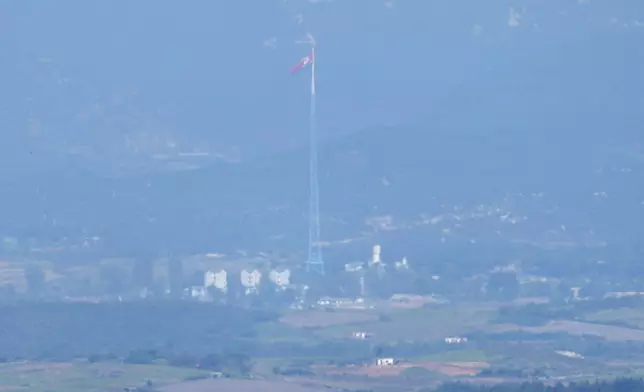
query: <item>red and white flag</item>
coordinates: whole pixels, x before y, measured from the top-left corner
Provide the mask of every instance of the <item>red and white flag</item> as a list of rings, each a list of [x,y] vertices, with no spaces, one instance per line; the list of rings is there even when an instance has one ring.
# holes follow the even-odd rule
[[[313,62],[313,52],[311,51],[308,55],[303,58],[295,65],[291,68],[290,73],[293,74],[305,68],[310,64]]]

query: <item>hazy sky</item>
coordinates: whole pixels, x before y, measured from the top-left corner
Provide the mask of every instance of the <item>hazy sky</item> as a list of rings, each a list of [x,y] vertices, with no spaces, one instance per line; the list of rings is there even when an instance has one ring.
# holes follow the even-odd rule
[[[143,132],[179,143],[186,149],[207,143],[216,151],[229,151],[234,147],[249,155],[305,144],[308,109],[307,74],[292,77],[287,71],[308,49],[295,43],[308,29],[318,38],[319,119],[322,138],[385,123],[422,123],[433,117],[457,114],[463,109],[448,98],[465,95],[492,72],[527,56],[548,63],[549,51],[577,41],[591,41],[596,32],[644,31],[644,5],[637,1],[502,1],[498,2],[397,0],[389,1],[309,1],[303,0],[223,1],[195,1],[179,6],[172,0],[126,2],[97,2],[69,1],[61,3],[10,2],[0,10],[1,80],[0,109],[5,114],[0,121],[12,136],[4,146],[21,145],[27,150],[43,144],[63,150],[84,145],[110,156],[125,147],[124,136]]]
[[[288,71],[309,49],[295,43],[308,29],[318,40],[318,119],[321,138],[329,139],[382,124],[410,124],[418,127],[402,141],[380,133],[379,139],[396,146],[366,146],[386,157],[367,168],[362,179],[380,181],[378,164],[396,162],[396,156],[425,154],[429,147],[445,144],[436,129],[486,135],[491,151],[483,151],[471,141],[465,146],[451,139],[450,149],[440,150],[448,163],[461,156],[472,178],[500,194],[522,184],[541,185],[548,180],[538,164],[542,158],[556,178],[550,185],[581,192],[588,201],[595,189],[578,189],[557,167],[576,167],[581,154],[586,184],[592,183],[593,145],[639,145],[644,117],[643,78],[644,4],[639,0],[559,0],[555,1],[399,0],[384,2],[373,0],[298,1],[268,0],[195,0],[185,4],[167,0],[122,2],[10,2],[0,7],[0,124],[4,135],[0,148],[0,176],[17,176],[36,167],[53,173],[34,181],[25,178],[21,185],[5,187],[7,202],[2,215],[12,224],[45,230],[66,220],[76,230],[112,231],[127,239],[133,236],[120,230],[125,225],[138,234],[145,227],[155,247],[160,236],[188,235],[184,228],[190,226],[204,243],[211,241],[213,227],[230,232],[218,213],[229,213],[242,238],[262,225],[245,222],[238,214],[256,203],[259,210],[269,208],[256,180],[264,182],[303,228],[306,197],[306,157],[298,158],[293,181],[278,170],[265,179],[258,170],[222,172],[222,190],[199,177],[173,177],[164,185],[150,186],[146,179],[119,185],[123,196],[112,196],[116,185],[84,177],[60,178],[62,168],[77,165],[126,172],[150,155],[208,147],[211,152],[236,153],[247,159],[307,144],[309,96],[307,72],[289,76]],[[468,185],[462,177],[446,175],[441,164],[423,158],[409,165],[431,165],[444,183],[425,182],[417,190]],[[326,193],[335,195],[340,216],[347,211],[347,198],[369,210],[360,193],[347,196],[341,185],[327,178]],[[407,189],[421,183],[429,174],[421,166],[399,189],[391,205],[401,205]],[[479,179],[473,156],[485,157],[516,182],[511,184],[491,169]],[[518,144],[527,152],[528,139],[541,146],[527,155],[511,155]],[[412,213],[425,212],[427,194],[418,194]],[[510,152],[496,162],[495,147],[500,145]],[[340,162],[325,162],[327,168],[344,172]],[[281,228],[286,220],[276,214],[274,227]],[[175,180],[194,192],[180,192]],[[347,187],[360,183],[348,177]],[[364,214],[354,213],[361,226]],[[571,210],[582,215],[586,207]]]

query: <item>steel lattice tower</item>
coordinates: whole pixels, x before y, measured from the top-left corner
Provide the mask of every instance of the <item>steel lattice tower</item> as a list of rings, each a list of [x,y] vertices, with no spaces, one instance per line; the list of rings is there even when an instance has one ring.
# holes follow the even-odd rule
[[[318,166],[318,152],[316,122],[316,102],[315,79],[315,67],[316,63],[315,50],[315,45],[313,45],[311,53],[312,54],[311,71],[311,93],[310,122],[309,126],[310,136],[310,168],[309,218],[309,240],[308,259],[306,262],[306,271],[324,275],[325,271],[321,248],[320,237],[320,222],[319,199]]]

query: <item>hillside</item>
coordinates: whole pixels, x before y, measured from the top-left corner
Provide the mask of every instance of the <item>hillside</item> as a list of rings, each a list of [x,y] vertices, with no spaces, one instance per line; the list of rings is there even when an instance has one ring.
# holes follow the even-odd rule
[[[419,123],[424,126],[439,113],[454,125],[455,118],[478,107],[480,101],[507,107],[513,114],[523,109],[513,104],[518,97],[524,100],[523,111],[531,97],[544,97],[541,78],[570,82],[570,72],[546,74],[537,66],[531,76],[522,71],[528,57],[536,66],[540,61],[566,63],[557,57],[575,58],[570,48],[583,40],[598,50],[582,49],[590,67],[580,66],[575,69],[580,78],[595,77],[594,83],[602,83],[602,65],[620,58],[623,66],[613,71],[636,78],[639,69],[632,60],[639,58],[643,15],[638,1],[623,0],[615,2],[573,1],[548,3],[531,0],[506,0],[490,4],[469,0],[436,2],[267,0],[254,4],[250,13],[246,1],[200,1],[187,5],[165,0],[91,6],[81,2],[45,4],[33,8],[18,1],[4,8],[5,22],[0,27],[2,50],[0,54],[0,126],[4,131],[0,152],[0,180],[43,170],[64,170],[74,164],[105,175],[130,175],[176,168],[161,157],[200,152],[203,158],[181,158],[182,166],[205,166],[225,159],[249,160],[305,146],[307,77],[291,77],[287,71],[307,49],[294,43],[308,30],[319,40],[319,111],[325,139],[338,138],[359,130],[389,124]],[[507,92],[494,96],[474,85],[496,87],[501,76]],[[549,109],[574,110],[549,93]],[[469,114],[458,121],[469,127],[483,120]]]
[[[415,100],[413,93],[406,98],[424,108],[423,115],[411,121],[365,129],[324,143],[320,151],[321,189],[324,239],[333,243],[359,238],[396,243],[398,247],[429,248],[442,244],[487,242],[499,245],[526,242],[540,246],[567,244],[577,246],[632,241],[643,233],[640,223],[644,213],[643,163],[644,143],[640,129],[642,121],[642,58],[638,53],[640,35],[621,31],[598,33],[572,39],[568,44],[496,59],[490,51],[482,59],[487,65],[452,87],[440,102]],[[238,163],[224,163],[190,171],[111,177],[105,177],[75,161],[51,165],[32,174],[0,183],[3,200],[0,217],[3,234],[53,243],[94,236],[102,238],[102,252],[113,254],[169,250],[179,254],[203,251],[305,251],[306,241],[308,174],[308,149],[303,147]],[[329,114],[320,113],[321,132],[327,132]]]

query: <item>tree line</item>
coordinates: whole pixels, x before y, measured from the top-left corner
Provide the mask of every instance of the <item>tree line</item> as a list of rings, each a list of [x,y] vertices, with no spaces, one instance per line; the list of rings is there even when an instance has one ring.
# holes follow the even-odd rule
[[[644,383],[643,379],[623,378],[612,380],[599,380],[592,382],[587,381],[579,382],[549,384],[540,382],[528,382],[519,384],[513,383],[508,383],[493,385],[478,385],[471,383],[445,383],[434,389],[427,388],[420,391],[423,392],[639,392],[644,391]]]

